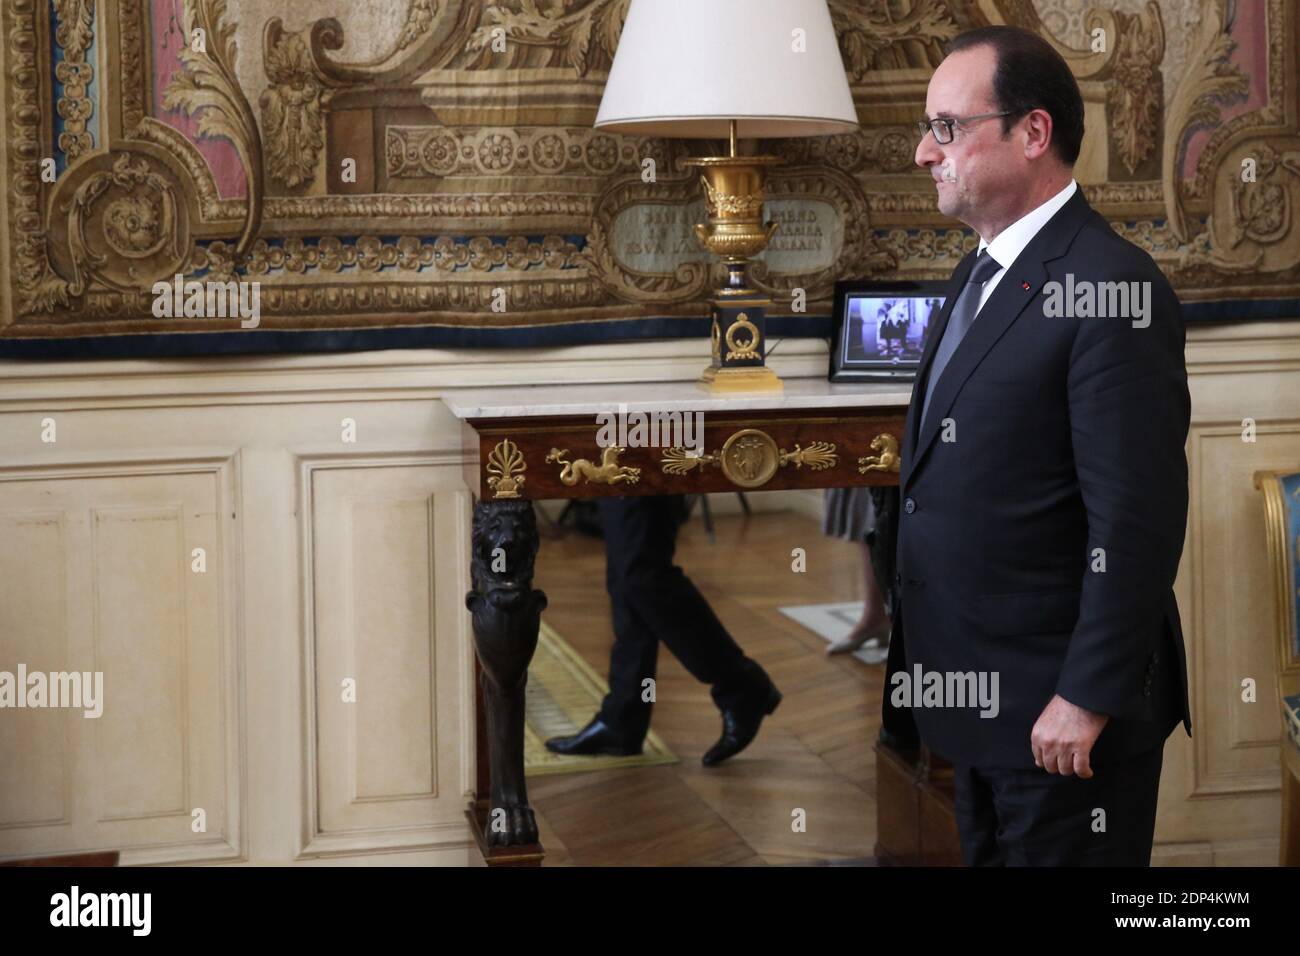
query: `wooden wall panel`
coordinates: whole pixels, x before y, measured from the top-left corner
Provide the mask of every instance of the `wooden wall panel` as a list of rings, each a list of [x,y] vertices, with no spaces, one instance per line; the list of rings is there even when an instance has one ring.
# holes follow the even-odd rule
[[[460,782],[460,748],[466,732],[457,698],[461,682],[458,649],[468,637],[462,597],[467,585],[468,540],[461,535],[470,497],[462,485],[459,453],[437,460],[402,465],[362,456],[331,462],[312,462],[305,468],[310,566],[306,592],[312,611],[307,637],[313,672],[308,738],[314,742],[307,852],[423,844],[445,838],[447,828],[460,828],[466,796]],[[344,700],[344,680],[354,681],[355,700]]]
[[[1195,793],[1199,795],[1278,790],[1279,723],[1273,637],[1275,598],[1265,545],[1262,503],[1252,487],[1252,474],[1259,469],[1293,470],[1300,467],[1300,423],[1265,428],[1255,442],[1243,442],[1240,423],[1220,427],[1198,426],[1190,440],[1196,447],[1198,507],[1197,533],[1199,574],[1196,654],[1200,661],[1195,691],[1201,715]],[[1256,682],[1254,703],[1242,700],[1244,679]]]
[[[26,662],[29,668],[48,672],[68,669],[69,651],[68,612],[66,601],[68,558],[62,512],[46,510],[33,503],[31,508],[0,512],[0,666],[14,674],[18,662]],[[70,767],[68,723],[80,717],[67,713],[29,709],[7,711],[0,723],[0,785],[0,834],[17,827],[67,825],[70,808],[68,788]]]
[[[102,464],[37,473],[0,474],[0,588],[0,652],[5,670],[73,671],[102,675],[102,715],[86,718],[82,709],[50,708],[5,711],[0,764],[5,782],[0,825],[0,856],[102,849],[120,850],[128,863],[136,849],[152,859],[212,858],[234,854],[229,782],[240,773],[229,745],[235,713],[226,700],[239,678],[230,643],[225,554],[216,519],[232,479],[229,463],[198,465],[172,461],[143,467]],[[192,563],[194,548],[204,549],[203,571]],[[202,810],[202,831],[193,828],[195,810]]]

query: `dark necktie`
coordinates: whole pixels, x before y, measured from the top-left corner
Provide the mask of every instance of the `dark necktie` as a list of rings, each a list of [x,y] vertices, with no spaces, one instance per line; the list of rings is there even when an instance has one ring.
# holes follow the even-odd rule
[[[946,366],[975,319],[979,306],[983,285],[1003,267],[985,249],[977,258],[964,286],[955,303],[937,349],[929,372],[920,420],[923,426],[933,391]]]

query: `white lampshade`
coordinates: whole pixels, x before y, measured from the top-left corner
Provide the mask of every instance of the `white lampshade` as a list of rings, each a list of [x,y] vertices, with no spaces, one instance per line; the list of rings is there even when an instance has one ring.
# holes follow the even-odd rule
[[[727,138],[731,119],[737,121],[737,138],[769,138],[837,134],[857,128],[858,122],[826,0],[632,0],[594,125],[605,130],[639,135],[691,138]]]

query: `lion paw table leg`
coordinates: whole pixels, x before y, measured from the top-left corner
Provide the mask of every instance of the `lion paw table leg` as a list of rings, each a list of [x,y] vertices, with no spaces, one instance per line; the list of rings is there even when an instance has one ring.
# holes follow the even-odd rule
[[[472,531],[471,575],[472,587],[465,600],[472,617],[475,648],[479,666],[479,699],[485,720],[481,721],[479,755],[482,762],[485,736],[490,783],[487,802],[481,789],[469,812],[482,853],[489,864],[538,863],[542,857],[534,814],[528,803],[524,773],[524,727],[526,674],[537,644],[541,613],[548,603],[544,592],[532,588],[534,565],[539,543],[535,515],[531,501],[515,500],[475,501]]]

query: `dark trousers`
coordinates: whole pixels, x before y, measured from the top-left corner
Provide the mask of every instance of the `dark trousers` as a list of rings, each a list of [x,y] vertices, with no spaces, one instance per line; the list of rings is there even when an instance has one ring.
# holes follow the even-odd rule
[[[697,680],[712,685],[712,698],[720,709],[743,709],[764,698],[771,681],[760,666],[744,654],[683,570],[672,563],[678,527],[684,516],[681,495],[598,499],[607,555],[607,588],[611,601],[615,639],[611,653],[608,693],[598,717],[632,741],[642,741],[649,728],[652,704],[645,700],[645,679],[655,678],[659,642],[663,642]]]
[[[1154,834],[1158,789],[1163,757],[1163,746],[1141,754],[1094,769],[1092,779],[1050,774],[1039,768],[1019,769],[955,766],[955,812],[967,866],[1149,866]]]

